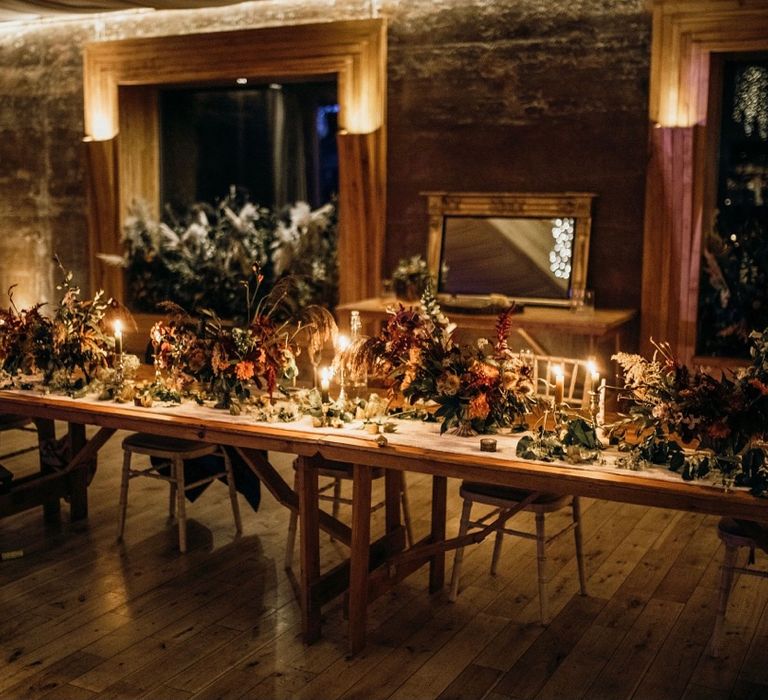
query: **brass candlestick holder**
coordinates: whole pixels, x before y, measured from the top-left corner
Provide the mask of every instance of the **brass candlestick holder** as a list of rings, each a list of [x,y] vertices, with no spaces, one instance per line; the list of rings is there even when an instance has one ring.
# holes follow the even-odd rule
[[[593,390],[589,392],[589,402],[588,409],[594,429],[601,427],[600,402],[600,394],[599,390]]]

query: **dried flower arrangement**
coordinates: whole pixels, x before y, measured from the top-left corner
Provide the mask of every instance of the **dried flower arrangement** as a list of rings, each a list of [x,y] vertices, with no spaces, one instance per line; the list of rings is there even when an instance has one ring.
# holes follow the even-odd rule
[[[497,324],[495,345],[483,338],[474,345],[459,345],[452,340],[454,327],[442,312],[428,284],[418,308],[406,308],[401,305],[391,311],[388,319],[379,335],[365,340],[352,351],[352,365],[385,376],[391,395],[401,395],[410,404],[419,400],[433,401],[439,405],[433,416],[441,421],[441,433],[450,429],[461,435],[492,432],[502,427],[511,426],[535,404],[532,369],[508,348],[507,341],[513,309],[508,309],[500,315]]]
[[[80,288],[73,284],[73,275],[55,258],[64,278],[57,288],[62,294],[50,318],[41,313],[42,304],[38,304],[29,309],[18,309],[13,302],[13,286],[9,291],[10,307],[0,311],[0,368],[9,375],[42,373],[44,384],[53,390],[73,393],[83,391],[95,377],[98,370],[107,367],[108,358],[114,347],[114,338],[106,328],[107,314],[118,307],[111,299],[105,299],[102,291],[97,292],[92,299],[83,299]]]
[[[233,413],[239,413],[252,396],[254,388],[274,394],[280,379],[290,380],[297,374],[296,359],[302,343],[312,345],[330,337],[336,332],[335,320],[326,308],[314,305],[305,307],[290,320],[280,320],[293,311],[291,303],[294,298],[296,280],[292,277],[284,277],[265,294],[260,287],[265,282],[258,265],[254,264],[255,288],[243,281],[241,288],[246,297],[247,323],[236,325],[222,321],[214,311],[204,309],[198,318],[191,316],[179,306],[168,303],[164,307],[173,313],[170,320],[157,323],[152,330],[151,338],[155,352],[156,369],[167,378],[151,387],[153,391],[189,392],[192,382],[198,382],[202,388],[202,395],[214,398],[218,407],[229,409]]]
[[[750,334],[752,365],[732,373],[723,373],[719,379],[699,368],[692,370],[675,359],[667,344],[657,344],[653,358],[648,360],[640,356],[621,353],[613,357],[623,369],[625,380],[623,395],[630,403],[628,415],[611,426],[611,430],[629,453],[626,463],[631,467],[648,463],[665,464],[688,480],[703,477],[714,471],[720,475],[725,485],[748,486],[757,496],[768,493],[767,453],[764,441],[768,432],[768,329]],[[693,453],[683,452],[680,442],[696,449]]]
[[[427,264],[421,255],[416,255],[400,259],[392,274],[392,282],[395,293],[398,298],[408,301],[417,301],[429,285],[434,283]]]

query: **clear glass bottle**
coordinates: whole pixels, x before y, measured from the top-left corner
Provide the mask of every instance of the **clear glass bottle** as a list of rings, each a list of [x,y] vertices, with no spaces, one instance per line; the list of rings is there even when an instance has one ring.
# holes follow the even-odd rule
[[[362,399],[367,398],[367,371],[363,369],[356,371],[350,368],[347,375],[347,388],[349,396],[353,399],[360,398]],[[359,312],[353,309],[350,314],[350,339],[351,347],[355,349],[362,336],[362,324]]]

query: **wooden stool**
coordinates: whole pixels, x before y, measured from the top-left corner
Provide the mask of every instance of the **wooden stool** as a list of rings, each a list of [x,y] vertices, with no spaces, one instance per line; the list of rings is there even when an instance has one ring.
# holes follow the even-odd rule
[[[581,594],[586,596],[586,581],[582,547],[580,505],[578,497],[543,493],[523,509],[535,514],[536,534],[504,527],[504,520],[497,527],[490,574],[495,575],[504,533],[536,541],[537,553],[540,616],[543,624],[549,624],[548,586],[546,546],[570,530],[574,531],[576,553]],[[458,537],[466,535],[469,528],[484,528],[492,517],[503,516],[504,510],[510,509],[530,495],[529,491],[474,482],[463,482],[459,492],[464,501]],[[550,537],[545,536],[545,515],[568,506],[572,506],[573,520],[569,525]],[[464,547],[459,547],[456,551],[453,568],[449,598],[452,602],[457,599]],[[470,521],[471,510],[473,502],[494,506],[493,510],[476,521]]]
[[[123,440],[124,459],[121,484],[118,540],[122,540],[125,524],[129,481],[133,478],[143,476],[157,479],[168,482],[170,486],[169,513],[172,519],[175,514],[175,506],[178,510],[179,546],[180,552],[185,553],[187,548],[187,530],[185,494],[187,490],[209,483],[221,477],[226,477],[229,489],[230,497],[237,533],[243,532],[231,462],[226,450],[217,445],[188,440],[158,436],[142,433],[134,433]],[[223,470],[189,484],[185,484],[184,461],[216,454],[223,459]],[[150,467],[140,470],[131,469],[131,459],[133,454],[139,454],[166,460],[170,466],[170,474],[167,476],[159,471],[165,464]]]
[[[756,522],[739,520],[728,518],[722,518],[718,525],[718,536],[725,546],[725,554],[722,569],[718,606],[710,648],[710,652],[713,657],[719,657],[721,651],[722,633],[724,625],[725,615],[735,573],[739,573],[761,577],[768,577],[768,572],[747,567],[740,567],[736,566],[739,548],[749,548],[749,555],[748,564],[754,564],[755,549],[759,548],[768,553],[768,527]]]
[[[328,462],[323,466],[317,469],[319,476],[329,477],[333,480],[319,488],[318,500],[332,503],[332,517],[338,518],[340,504],[352,505],[352,499],[343,497],[341,492],[342,480],[353,480],[353,469],[352,464],[339,462]],[[405,480],[405,474],[403,473],[402,488],[400,492],[400,500],[408,544],[412,546],[414,541],[413,536],[409,504]],[[291,510],[285,556],[285,569],[291,569],[298,521],[298,514]],[[375,467],[372,471],[372,479],[379,479],[384,477],[385,469]],[[386,503],[382,501],[371,506],[371,513],[383,507]],[[293,489],[298,490],[297,480]],[[332,495],[327,495],[327,491],[333,490]],[[297,464],[294,462],[294,470]]]

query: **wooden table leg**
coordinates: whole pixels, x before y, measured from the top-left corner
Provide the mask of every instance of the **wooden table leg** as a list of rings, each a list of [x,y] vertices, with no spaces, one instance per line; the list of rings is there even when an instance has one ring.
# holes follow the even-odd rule
[[[300,581],[300,590],[302,614],[302,631],[305,644],[310,644],[318,640],[321,633],[321,606],[314,603],[313,586],[318,580],[320,575],[318,473],[311,463],[311,458],[299,457],[296,466],[296,480],[298,492],[300,536],[300,560],[301,564]]]
[[[352,654],[356,653],[365,647],[370,547],[371,470],[368,466],[354,464],[353,469],[352,531],[350,557],[349,614],[349,647]]]
[[[88,505],[87,490],[90,465],[86,463],[72,470],[68,478],[70,495],[70,520],[74,521],[87,518],[88,512]],[[68,430],[68,453],[71,460],[86,445],[85,425],[70,422]]]
[[[431,526],[431,542],[440,542],[445,540],[446,528],[447,477],[433,475]],[[429,590],[433,593],[441,590],[444,585],[445,575],[445,551],[441,551],[430,558]]]
[[[386,532],[392,532],[401,526],[401,495],[403,480],[403,473],[397,470],[387,469],[384,476],[385,482],[385,522]]]
[[[55,470],[50,465],[46,463],[43,457],[44,452],[43,445],[53,445],[56,438],[54,421],[47,419],[35,419],[35,423],[38,435],[39,457],[40,470],[41,474],[48,474]],[[59,522],[61,508],[59,496],[47,497],[43,505],[44,518],[45,522],[52,523]]]

